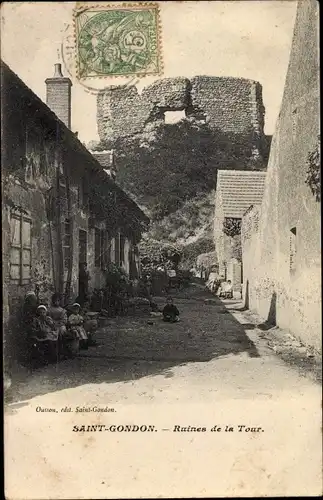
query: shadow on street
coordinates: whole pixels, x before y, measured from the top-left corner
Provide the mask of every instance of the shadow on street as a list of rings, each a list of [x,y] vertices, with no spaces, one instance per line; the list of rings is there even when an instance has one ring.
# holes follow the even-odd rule
[[[189,363],[207,362],[221,357],[246,353],[250,357],[260,357],[254,344],[245,332],[255,327],[251,323],[240,324],[232,315],[222,302],[202,287],[197,285],[180,292],[173,292],[174,301],[180,312],[180,322],[172,324],[164,323],[160,317],[154,317],[147,314],[109,319],[107,326],[99,330],[96,335],[99,345],[82,352],[77,358],[41,368],[30,374],[25,373],[14,382],[7,399],[8,403],[19,402],[48,393],[90,384],[125,382],[155,375],[164,375],[167,379],[172,377],[171,368]],[[163,307],[165,298],[156,298],[159,308]]]

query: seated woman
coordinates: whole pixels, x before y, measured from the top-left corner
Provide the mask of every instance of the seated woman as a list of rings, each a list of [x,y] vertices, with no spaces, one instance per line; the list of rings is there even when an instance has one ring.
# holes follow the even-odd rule
[[[47,314],[47,309],[45,305],[41,305],[37,307],[37,314],[34,318],[32,323],[32,327],[30,333],[30,338],[33,344],[33,347],[49,361],[57,361],[58,351],[58,332],[56,328],[53,320]]]
[[[35,292],[30,291],[26,293],[23,306],[22,319],[22,329],[24,334],[22,340],[23,344],[22,349],[22,358],[28,365],[32,356],[33,348],[33,343],[31,342],[33,323],[37,313],[38,302],[37,297]]]
[[[86,348],[88,345],[88,338],[86,332],[84,328],[84,319],[80,312],[81,308],[79,303],[74,303],[72,306],[72,313],[68,319],[68,328],[70,333],[74,334],[75,338],[79,341],[80,345]]]
[[[66,335],[67,314],[66,310],[61,306],[61,297],[59,293],[54,293],[52,297],[52,303],[49,309],[48,314],[52,319],[60,336]]]
[[[26,293],[24,301],[23,310],[23,317],[24,325],[30,327],[36,314],[38,303],[37,298],[35,292],[31,291],[30,291]]]
[[[230,299],[233,298],[233,287],[231,281],[232,280],[229,280],[222,283],[219,292],[219,297],[222,297],[226,299]]]

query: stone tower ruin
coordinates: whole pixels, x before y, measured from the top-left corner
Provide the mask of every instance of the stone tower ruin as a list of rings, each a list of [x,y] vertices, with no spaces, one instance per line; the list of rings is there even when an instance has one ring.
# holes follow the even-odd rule
[[[108,141],[113,143],[116,139],[128,137],[143,133],[146,127],[163,122],[167,111],[185,111],[186,116],[206,121],[211,130],[219,130],[225,133],[235,134],[252,151],[250,156],[259,159],[261,163],[266,155],[267,143],[264,133],[264,116],[265,110],[262,98],[262,86],[256,81],[239,78],[225,77],[196,76],[190,79],[182,77],[161,79],[148,86],[139,94],[135,86],[124,87],[118,86],[110,86],[99,92],[97,99],[97,115],[98,129],[100,140],[104,142]]]

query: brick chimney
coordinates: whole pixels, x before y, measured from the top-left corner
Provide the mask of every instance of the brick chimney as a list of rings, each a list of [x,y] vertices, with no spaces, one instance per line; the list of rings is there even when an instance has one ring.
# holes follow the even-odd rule
[[[71,128],[71,89],[72,83],[70,79],[64,76],[63,77],[61,63],[55,64],[54,76],[51,78],[47,78],[45,81],[47,89],[46,98],[46,102],[48,106],[65,125],[69,128]]]

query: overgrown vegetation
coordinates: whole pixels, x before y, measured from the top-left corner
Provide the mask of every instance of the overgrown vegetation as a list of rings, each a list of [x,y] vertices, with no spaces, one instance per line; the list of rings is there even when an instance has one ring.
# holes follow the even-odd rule
[[[106,281],[106,286],[108,287],[112,287],[117,290],[122,287],[123,284],[128,284],[130,280],[125,270],[115,264],[116,263],[109,262],[106,266],[104,270],[105,277]]]
[[[181,262],[180,267],[184,269],[190,269],[196,266],[198,256],[205,253],[214,251],[214,243],[212,239],[204,235],[203,237],[194,242],[187,245],[183,248],[183,254]]]
[[[141,253],[144,267],[164,265],[165,257],[160,253],[166,245],[182,248],[180,269],[190,269],[196,265],[196,257],[202,253],[214,251],[214,244],[212,240],[212,224],[214,209],[213,201],[218,168],[241,169],[250,168],[250,159],[252,155],[249,132],[244,136],[210,129],[208,123],[192,118],[186,118],[174,124],[166,124],[160,120],[146,125],[144,133],[127,138],[121,138],[113,143],[90,144],[96,151],[114,149],[118,184],[134,198],[136,202],[147,209],[151,221],[146,240],[153,244],[145,248],[146,243],[142,244]],[[157,240],[156,255],[153,246]]]
[[[241,218],[236,218],[228,217],[224,219],[223,226],[223,232],[228,236],[233,237],[237,235],[241,234]]]
[[[320,151],[320,136],[318,136],[317,143],[315,149],[310,153],[308,155],[306,165],[307,163],[307,170],[305,182],[310,188],[312,193],[315,197],[316,201],[320,202],[321,198],[321,174]]]
[[[160,270],[177,269],[182,257],[182,248],[168,243],[150,239],[146,237],[140,243],[139,247],[141,258],[142,274],[149,274],[154,271],[160,269]]]
[[[203,237],[207,233],[211,233],[214,210],[214,202],[215,194],[213,191],[208,194],[204,194],[193,198],[184,203],[177,211],[172,213],[160,220],[152,220],[149,229],[149,234],[152,239],[161,240],[166,240],[173,244],[179,244],[186,245],[191,243],[197,239]]]
[[[8,195],[4,195],[3,200],[3,204],[10,208],[12,210],[16,212],[19,212],[23,214],[28,215],[28,212],[22,208],[19,204],[15,203]]]
[[[129,138],[118,139],[114,144],[104,143],[96,146],[96,150],[113,148],[115,152],[115,159],[118,176],[118,183],[125,189],[133,194],[139,202],[144,204],[149,208],[152,220],[159,220],[177,210],[188,200],[202,193],[206,193],[215,188],[217,168],[240,169],[244,168],[251,151],[246,139],[235,134],[224,133],[219,130],[211,130],[207,123],[201,122],[194,119],[185,119],[175,124],[151,124],[146,127],[145,133]]]

